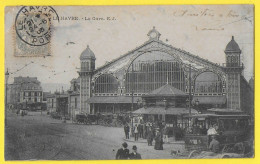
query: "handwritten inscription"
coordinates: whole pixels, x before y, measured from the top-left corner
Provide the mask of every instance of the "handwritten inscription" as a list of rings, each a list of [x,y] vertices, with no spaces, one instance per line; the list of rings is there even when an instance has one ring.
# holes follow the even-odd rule
[[[173,16],[180,17],[231,17],[235,18],[241,16],[238,13],[232,10],[230,10],[225,13],[218,13],[213,10],[209,9],[206,8],[206,9],[198,11],[190,10],[185,9],[187,10],[174,11],[173,14]]]

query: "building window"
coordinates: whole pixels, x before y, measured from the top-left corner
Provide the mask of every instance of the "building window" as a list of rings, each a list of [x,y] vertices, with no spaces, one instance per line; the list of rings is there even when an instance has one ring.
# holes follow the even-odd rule
[[[97,93],[116,93],[118,89],[118,83],[115,77],[109,74],[104,74],[100,76],[96,79],[94,88],[94,92]],[[86,88],[89,89],[88,85]]]
[[[195,93],[222,93],[222,82],[220,77],[216,74],[212,72],[204,72],[200,74],[196,77],[195,84]]]
[[[128,69],[126,75],[126,92],[130,94],[133,90],[136,93],[147,93],[160,87],[167,83],[172,86],[185,92],[185,79],[184,70],[181,61],[166,53],[157,51],[152,52],[144,54],[135,59]]]
[[[75,98],[75,108],[77,108],[77,98]]]

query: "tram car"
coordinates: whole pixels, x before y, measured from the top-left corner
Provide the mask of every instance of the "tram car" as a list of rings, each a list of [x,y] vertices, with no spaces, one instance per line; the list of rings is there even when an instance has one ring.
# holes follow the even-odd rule
[[[253,129],[250,123],[250,116],[245,114],[240,113],[226,114],[219,114],[211,113],[207,114],[199,114],[187,116],[190,125],[185,129],[185,134],[184,138],[186,151],[190,152],[189,158],[193,157],[198,158],[201,151],[209,151],[209,145],[212,139],[212,136],[216,137],[217,140],[220,144],[220,149],[218,153],[223,155],[223,153],[233,153],[232,157],[241,157],[248,153],[252,153],[252,148],[251,146],[253,141],[252,136]],[[241,154],[239,155],[233,155],[235,154]],[[212,131],[215,132],[213,135]]]

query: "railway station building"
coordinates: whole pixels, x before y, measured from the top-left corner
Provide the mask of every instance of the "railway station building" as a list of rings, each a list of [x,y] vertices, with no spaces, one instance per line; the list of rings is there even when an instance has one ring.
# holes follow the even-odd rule
[[[69,113],[75,115],[75,113],[88,113],[92,114],[101,113],[122,113],[133,112],[145,106],[144,98],[153,93],[160,88],[166,86],[182,93],[184,98],[180,99],[180,103],[193,105],[188,107],[190,107],[198,110],[202,112],[208,109],[217,108],[226,108],[232,110],[237,110],[252,114],[254,109],[253,100],[253,90],[243,75],[243,71],[244,67],[241,61],[241,49],[235,40],[235,36],[230,36],[230,40],[223,44],[224,51],[226,58],[226,62],[222,64],[218,64],[181,49],[165,43],[160,40],[160,34],[154,26],[148,33],[148,39],[143,44],[98,68],[95,67],[96,56],[89,46],[80,54],[80,70],[78,71],[79,77],[71,81],[71,88],[68,92],[68,101]],[[187,112],[184,106],[180,107]],[[163,101],[162,99],[155,102]]]
[[[80,54],[80,68],[79,75],[80,91],[79,98],[80,104],[79,109],[81,113],[116,113],[134,111],[138,109],[143,104],[142,97],[167,84],[172,87],[179,90],[188,95],[191,91],[191,104],[197,104],[198,109],[221,108],[227,108],[233,110],[240,110],[249,113],[253,112],[253,90],[242,74],[244,67],[241,61],[241,50],[239,46],[236,42],[234,36],[224,45],[225,49],[226,63],[220,65],[180,49],[167,44],[160,40],[160,33],[154,28],[148,32],[148,40],[138,47],[115,59],[98,68],[95,68],[95,62],[96,58],[94,53],[89,46]]]

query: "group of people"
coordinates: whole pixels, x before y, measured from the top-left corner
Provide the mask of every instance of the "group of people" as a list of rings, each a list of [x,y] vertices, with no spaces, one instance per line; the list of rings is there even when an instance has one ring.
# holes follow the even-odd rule
[[[122,148],[118,149],[118,150],[116,154],[116,159],[118,160],[123,159],[121,160],[132,159],[142,159],[141,156],[142,155],[137,152],[137,146],[135,145],[133,145],[131,154],[128,148],[128,145],[125,141],[122,145]]]
[[[169,141],[169,132],[170,127],[167,127],[163,122],[149,123],[151,122],[144,123],[140,122],[142,123],[136,124],[132,127],[131,127],[127,124],[126,123],[124,127],[125,137],[126,139],[130,139],[130,132],[134,138],[135,141],[138,141],[139,138],[147,139],[148,146],[152,146],[153,145],[153,141],[155,141],[155,143],[154,148],[157,150],[163,150],[163,143],[168,143]],[[172,127],[172,131],[174,131],[173,138],[178,138],[178,139],[182,137],[182,130],[179,125],[175,127]]]

